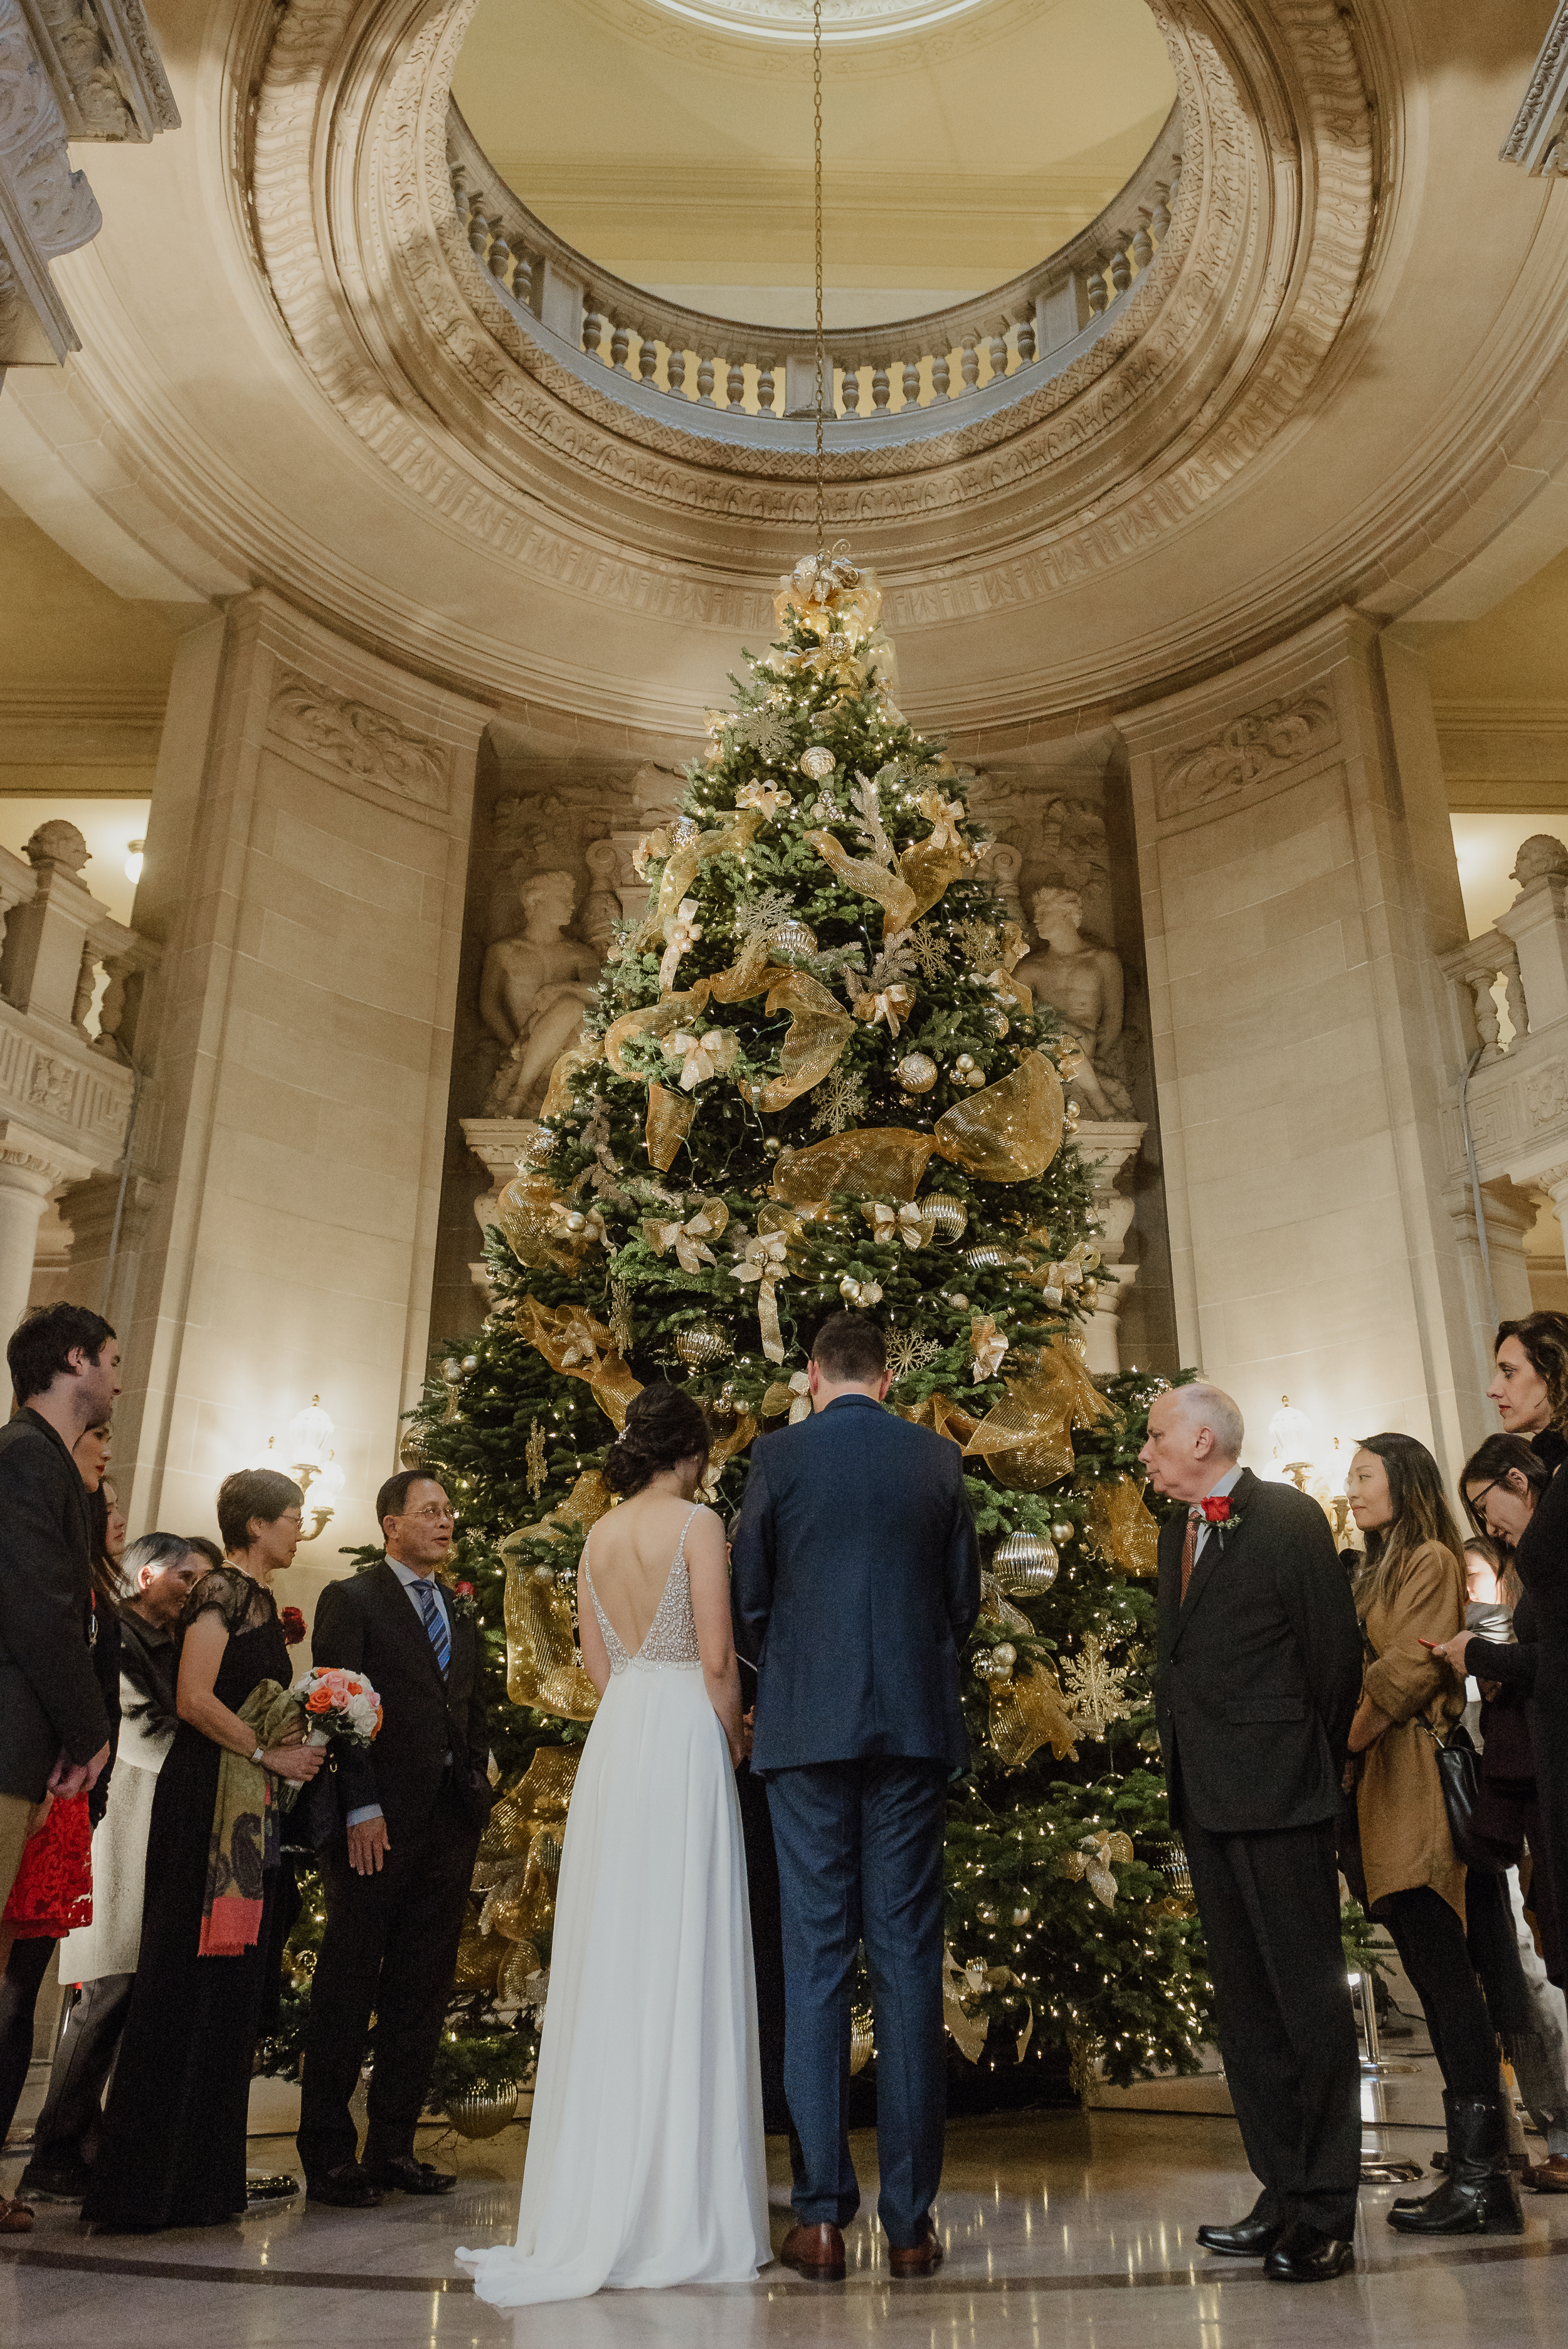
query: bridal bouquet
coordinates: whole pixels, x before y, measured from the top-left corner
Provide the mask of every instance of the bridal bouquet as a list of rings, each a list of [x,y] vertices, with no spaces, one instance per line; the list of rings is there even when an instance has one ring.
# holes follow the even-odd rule
[[[335,1739],[366,1749],[378,1733],[383,1719],[380,1698],[364,1677],[340,1668],[317,1666],[294,1683],[291,1692],[302,1705],[309,1724],[304,1743],[322,1746]]]

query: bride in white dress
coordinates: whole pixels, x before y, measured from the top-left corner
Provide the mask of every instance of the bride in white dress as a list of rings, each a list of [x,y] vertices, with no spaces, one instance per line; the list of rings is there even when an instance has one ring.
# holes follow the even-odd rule
[[[748,2282],[770,2260],[753,1963],[742,1831],[733,1773],[742,1754],[739,1680],[732,1645],[726,1542],[718,1516],[693,1501],[707,1463],[708,1428],[696,1404],[678,1389],[653,1384],[635,1396],[603,1473],[625,1499],[593,1528],[578,1571],[582,1659],[601,1696],[573,1791],[561,1863],[546,2008],[515,2245],[459,2251],[481,2299],[505,2308],[584,2296],[602,2289]]]

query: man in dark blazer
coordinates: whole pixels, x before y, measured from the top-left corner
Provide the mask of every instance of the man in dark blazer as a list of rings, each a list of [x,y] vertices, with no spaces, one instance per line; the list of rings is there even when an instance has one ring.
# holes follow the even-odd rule
[[[889,1381],[881,1330],[866,1318],[841,1312],[819,1330],[809,1371],[814,1416],[755,1443],[731,1559],[737,1650],[758,1664],[752,1771],[765,1781],[779,1859],[785,1965],[785,2089],[800,2147],[792,2199],[798,2220],[779,2256],[808,2277],[841,2281],[847,2268],[841,2231],[861,2200],[847,2137],[850,2013],[859,1944],[863,1939],[872,1992],[878,2052],[879,2209],[895,2275],[930,2275],[942,2257],[930,2214],[942,2170],[945,2094],[942,2002],[944,1825],[947,1780],[970,1760],[960,1705],[958,1659],[979,1611],[979,1554],[957,1445],[882,1409]]]
[[[47,1791],[67,1798],[94,1786],[109,1756],[110,1724],[90,1652],[92,1531],[87,1490],[71,1451],[87,1429],[108,1420],[119,1390],[119,1349],[110,1325],[95,1312],[63,1302],[27,1314],[8,1340],[7,1361],[20,1409],[0,1431],[0,1910],[5,1907],[21,1861],[29,1817]]]
[[[1161,1393],[1151,1406],[1142,1458],[1155,1489],[1189,1506],[1161,1527],[1159,1552],[1157,1709],[1174,1826],[1184,1838],[1216,1996],[1220,2051],[1249,2163],[1263,2189],[1252,2214],[1234,2225],[1200,2227],[1198,2239],[1212,2251],[1264,2258],[1267,2275],[1280,2282],[1324,2281],[1352,2266],[1360,2145],[1357,2043],[1341,1941],[1336,1836],[1344,1758],[1361,1681],[1361,1640],[1347,1578],[1321,1508],[1291,1485],[1261,1482],[1237,1464],[1244,1430],[1235,1403],[1214,1387],[1195,1383]]]
[[[480,1687],[481,1652],[477,1625],[435,1578],[451,1546],[454,1516],[441,1485],[426,1471],[397,1474],[382,1486],[376,1505],[387,1551],[384,1562],[327,1586],[316,1605],[312,1650],[315,1663],[362,1671],[382,1700],[383,1726],[369,1751],[340,1749],[335,1778],[343,1821],[323,1852],[327,1918],[313,1982],[297,2142],[310,2199],[343,2207],[370,2208],[392,2187],[415,2195],[447,2192],[457,2181],[414,2157],[414,2140],[447,2010],[477,1845],[490,1808],[485,1707]],[[375,2049],[363,2165],[356,2159],[357,2130],[349,2108],[375,2012]]]

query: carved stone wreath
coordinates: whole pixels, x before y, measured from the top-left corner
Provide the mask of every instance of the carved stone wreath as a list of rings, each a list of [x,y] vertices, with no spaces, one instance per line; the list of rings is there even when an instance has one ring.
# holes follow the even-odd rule
[[[305,367],[362,442],[452,526],[537,574],[647,612],[744,629],[766,626],[772,576],[794,559],[811,512],[809,455],[715,442],[637,412],[574,375],[526,331],[469,249],[447,178],[446,129],[451,73],[473,0],[294,0],[279,17],[260,78],[249,171],[258,247],[279,308]],[[1117,322],[1073,365],[1007,407],[931,440],[830,456],[830,525],[851,533],[874,521],[883,574],[899,585],[901,626],[1034,599],[1139,555],[1217,496],[1298,418],[1348,318],[1367,263],[1374,217],[1374,119],[1343,14],[1334,0],[1161,0],[1154,7],[1178,75],[1185,168],[1170,232]]]

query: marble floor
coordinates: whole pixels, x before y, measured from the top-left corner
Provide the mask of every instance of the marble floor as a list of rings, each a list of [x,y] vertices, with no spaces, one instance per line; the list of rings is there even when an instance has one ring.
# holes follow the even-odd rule
[[[43,2207],[31,2237],[0,2239],[0,2341],[42,2349],[232,2349],[311,2338],[344,2349],[459,2349],[466,2344],[546,2349],[827,2349],[872,2339],[904,2349],[1297,2349],[1332,2342],[1389,2349],[1568,2339],[1568,2199],[1526,2194],[1527,2233],[1517,2240],[1411,2244],[1382,2223],[1395,2188],[1364,2189],[1356,2274],[1323,2288],[1269,2285],[1256,2265],[1212,2260],[1194,2241],[1199,2223],[1243,2212],[1253,2199],[1221,2079],[1166,2084],[1091,2109],[954,2122],[938,2216],[948,2260],[932,2282],[892,2283],[880,2230],[864,2214],[850,2233],[851,2276],[842,2287],[814,2286],[775,2266],[752,2287],[603,2294],[592,2302],[503,2315],[480,2304],[452,2262],[452,2246],[509,2240],[527,2137],[521,2124],[480,2143],[427,2130],[420,2152],[460,2171],[459,2188],[437,2204],[397,2197],[368,2215],[307,2209],[300,2198],[229,2229],[139,2238],[88,2238],[72,2210]],[[1384,2148],[1425,2161],[1436,2141],[1437,2084],[1423,2044],[1387,2089]],[[786,2147],[769,2144],[776,2245],[788,2223]],[[288,2140],[258,2137],[250,2146],[253,2168],[292,2167]],[[869,2210],[875,2201],[874,2139],[857,2137],[854,2149]],[[20,2158],[7,2147],[0,2186],[14,2188]]]

